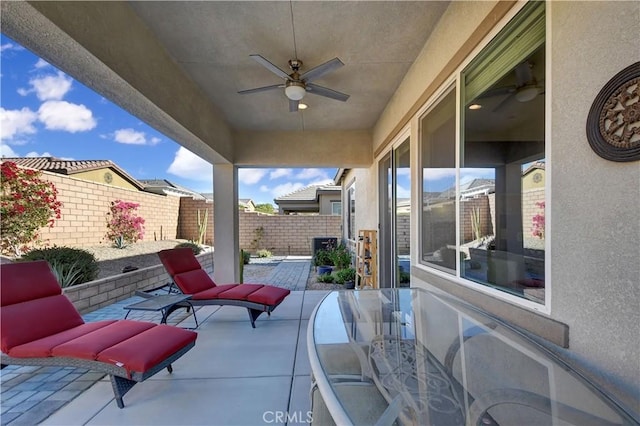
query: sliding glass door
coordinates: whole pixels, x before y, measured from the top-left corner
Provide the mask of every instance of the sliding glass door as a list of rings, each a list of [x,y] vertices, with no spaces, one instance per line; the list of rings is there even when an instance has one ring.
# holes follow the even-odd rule
[[[410,287],[410,242],[411,238],[410,225],[411,197],[410,160],[410,142],[407,138],[382,159],[379,164],[380,218],[379,249],[380,253],[380,287]]]

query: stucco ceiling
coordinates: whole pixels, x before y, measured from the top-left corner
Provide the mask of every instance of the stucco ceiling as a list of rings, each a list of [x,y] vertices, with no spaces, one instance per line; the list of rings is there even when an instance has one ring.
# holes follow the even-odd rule
[[[371,129],[425,43],[430,33],[447,6],[448,2],[421,1],[415,2],[335,2],[315,1],[217,2],[160,2],[135,1],[129,4],[169,55],[221,112],[231,128],[243,130],[322,130]],[[309,109],[298,112],[289,112],[288,100],[281,90],[243,95],[236,93],[241,90],[284,82],[250,58],[249,54],[259,54],[289,73],[288,60],[296,57],[304,62],[302,72],[337,57],[346,65],[314,82],[350,95],[347,103],[309,94],[303,98]]]

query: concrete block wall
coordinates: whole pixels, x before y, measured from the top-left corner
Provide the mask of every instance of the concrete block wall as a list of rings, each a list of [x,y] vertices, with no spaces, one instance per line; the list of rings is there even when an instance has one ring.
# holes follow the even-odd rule
[[[240,238],[240,247],[253,253],[260,249],[268,249],[275,255],[312,255],[311,245],[314,237],[337,237],[340,241],[342,220],[340,216],[322,215],[315,216],[295,215],[266,215],[255,212],[240,212],[239,222]],[[258,229],[262,229],[262,236],[260,239]]]
[[[178,222],[178,238],[197,241],[199,233],[198,222],[198,211],[200,211],[201,220],[204,220],[205,211],[207,211],[207,225],[204,244],[213,245],[214,235],[214,221],[213,202],[209,200],[195,199],[188,197],[181,197],[180,204]]]
[[[532,218],[538,214],[544,214],[544,210],[536,205],[536,203],[545,201],[545,193],[544,189],[535,189],[523,192],[522,210],[523,216],[523,228],[524,239],[537,238],[532,235],[533,223]]]
[[[61,219],[56,220],[54,228],[41,228],[41,237],[44,241],[48,241],[50,245],[84,247],[94,246],[103,243],[108,243],[104,238],[107,231],[106,223],[111,201],[119,200],[138,203],[137,215],[145,219],[143,241],[154,241],[154,233],[159,241],[161,232],[164,239],[177,239],[177,222],[179,210],[179,198],[159,195],[116,187],[105,184],[90,182],[59,174],[43,172],[42,178],[53,183],[58,191],[58,200],[63,203],[61,210]]]
[[[171,281],[162,264],[158,265],[85,283],[75,286],[64,288],[63,292],[71,301],[81,314],[84,314],[134,296],[137,290],[145,290],[161,286]],[[202,266],[208,273],[213,273],[213,252],[208,252],[196,256]],[[123,318],[126,313],[123,309]]]
[[[460,221],[462,237],[464,243],[475,240],[472,223],[472,213],[476,208],[480,217],[480,228],[482,236],[492,235],[494,231],[494,227],[491,218],[492,218],[490,208],[489,198],[485,195],[470,199],[463,200],[460,205],[461,216]]]

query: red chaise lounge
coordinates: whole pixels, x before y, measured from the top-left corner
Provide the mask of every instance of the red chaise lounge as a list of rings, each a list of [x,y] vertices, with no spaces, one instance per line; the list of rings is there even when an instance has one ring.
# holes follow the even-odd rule
[[[204,305],[230,305],[246,307],[248,311],[252,327],[255,328],[255,320],[265,311],[268,315],[290,294],[290,290],[269,285],[255,284],[231,284],[217,285],[202,268],[190,247],[161,250],[158,254],[162,263],[170,276],[179,289],[185,294],[193,295],[190,301],[193,306]]]
[[[66,296],[62,294],[61,288],[45,260],[1,265],[0,270],[1,275],[0,290],[0,331],[1,367],[8,365],[72,366],[85,368],[109,374],[118,408],[124,408],[123,397],[137,382],[144,381],[166,367],[172,373],[171,364],[195,345],[197,333],[176,327],[132,320],[109,320],[86,323]]]

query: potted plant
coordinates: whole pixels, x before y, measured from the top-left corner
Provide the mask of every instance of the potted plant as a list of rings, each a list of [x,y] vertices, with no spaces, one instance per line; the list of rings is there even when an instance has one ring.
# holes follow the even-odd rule
[[[347,289],[351,289],[355,288],[355,277],[356,273],[354,268],[350,267],[339,270],[334,274],[336,283],[341,284]]]
[[[324,274],[331,273],[333,264],[332,256],[330,251],[325,249],[321,249],[315,252],[313,262],[317,269],[317,273],[320,275]]]

